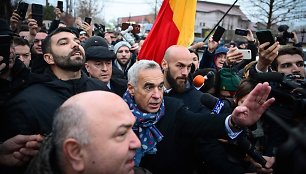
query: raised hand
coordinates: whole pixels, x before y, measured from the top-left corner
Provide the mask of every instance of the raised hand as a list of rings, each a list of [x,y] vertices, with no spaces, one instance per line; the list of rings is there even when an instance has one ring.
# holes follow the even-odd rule
[[[259,58],[257,66],[258,70],[265,72],[268,70],[268,66],[272,63],[275,58],[277,57],[280,46],[279,42],[275,42],[273,45],[266,49],[264,48],[269,45],[269,42],[267,42],[262,44],[259,47]]]
[[[244,102],[240,106],[236,107],[232,113],[232,117],[231,118],[233,122],[237,125],[241,127],[245,127],[250,126],[256,123],[267,109],[275,100],[274,98],[267,99],[271,90],[271,88],[267,82],[263,83],[264,84],[258,83],[256,86],[249,94]]]

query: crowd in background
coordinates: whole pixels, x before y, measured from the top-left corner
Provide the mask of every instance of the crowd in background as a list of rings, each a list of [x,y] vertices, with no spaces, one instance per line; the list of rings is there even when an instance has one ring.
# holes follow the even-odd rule
[[[305,73],[304,54],[295,33],[290,43],[285,46],[277,42],[268,47],[269,43],[259,43],[249,29],[244,42],[217,43],[211,36],[207,43],[200,42],[192,44],[187,48],[180,46],[168,47],[161,65],[136,59],[145,39],[128,32],[134,43],[123,34],[113,31],[100,31],[91,24],[64,14],[60,9],[55,8],[56,17],[47,31],[33,19],[22,20],[16,10],[8,21],[0,19],[0,35],[8,35],[10,47],[9,64],[0,64],[0,141],[4,143],[0,144],[0,171],[8,173],[24,173],[27,168],[28,173],[42,172],[45,164],[54,173],[73,173],[72,170],[91,172],[103,171],[103,164],[94,164],[100,162],[114,170],[104,170],[110,173],[118,173],[120,166],[116,164],[122,159],[114,160],[121,153],[108,154],[104,159],[85,153],[87,162],[81,163],[83,153],[74,152],[83,149],[71,143],[66,149],[62,150],[64,138],[82,136],[82,146],[88,145],[86,134],[81,133],[83,129],[93,126],[99,129],[97,125],[88,126],[78,120],[79,117],[85,120],[100,121],[90,117],[82,117],[82,113],[119,115],[121,110],[130,116],[131,114],[118,96],[124,99],[132,113],[136,118],[136,123],[130,119],[127,126],[123,125],[123,132],[128,132],[126,136],[131,140],[129,147],[130,154],[129,161],[134,160],[136,165],[135,172],[144,173],[249,173],[253,172],[268,173],[287,173],[286,161],[281,151],[290,134],[274,121],[269,115],[275,115],[289,126],[294,127],[305,124],[303,118],[306,113],[305,107],[297,102],[300,97],[305,100]],[[125,145],[103,146],[103,140],[94,142],[91,151],[103,153],[121,151]],[[252,120],[252,124],[240,121],[236,116],[242,113],[238,106],[247,107],[249,113],[258,112],[258,120]],[[297,166],[305,157],[305,150],[302,156],[294,157],[294,153],[285,154],[287,158],[297,162],[288,168],[294,173],[305,172],[305,166]],[[280,82],[273,79],[273,72],[283,73]],[[250,50],[251,59],[246,59],[240,50]],[[195,80],[198,75],[206,77],[205,81],[199,85]],[[107,91],[115,94],[91,92],[84,95],[79,93],[98,90]],[[59,167],[55,167],[45,161],[59,162]],[[273,91],[268,95],[270,89],[264,81],[269,81]],[[68,132],[62,139],[57,131]],[[254,97],[259,105],[252,109]],[[100,131],[95,134],[89,130],[91,137],[99,136]],[[198,53],[198,49],[205,49],[201,58]],[[125,138],[117,138],[113,141],[124,142]],[[289,88],[282,84],[286,79],[289,83]],[[95,104],[103,102],[103,110]],[[97,113],[89,110],[90,106],[97,109]],[[213,119],[222,115],[221,122]],[[292,81],[296,81],[296,86],[290,86]],[[129,131],[132,127],[137,137]],[[166,117],[177,118],[165,121]],[[69,163],[71,168],[62,166]],[[265,73],[267,78],[259,78]],[[29,163],[34,156],[36,161]],[[228,137],[230,131],[235,135]],[[42,141],[46,142],[40,150]],[[289,147],[300,146],[295,143]],[[217,132],[225,129],[226,133]],[[97,97],[105,97],[104,101]],[[58,155],[51,158],[52,153]],[[71,119],[63,120],[72,115]],[[267,163],[260,163],[262,159]],[[76,128],[81,130],[70,131]],[[1,61],[5,58],[0,56]],[[51,144],[55,143],[54,149]],[[166,108],[171,108],[172,112]]]

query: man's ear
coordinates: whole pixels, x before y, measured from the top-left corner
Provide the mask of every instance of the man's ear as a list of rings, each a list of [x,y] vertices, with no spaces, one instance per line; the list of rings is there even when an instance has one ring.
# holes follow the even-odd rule
[[[63,144],[63,149],[64,155],[67,160],[67,164],[69,164],[72,169],[78,173],[84,171],[85,167],[84,151],[82,148],[81,144],[76,140],[72,138],[68,138],[70,139],[66,139]]]
[[[89,66],[87,62],[85,64],[86,71],[89,73]]]
[[[167,69],[168,67],[168,62],[164,59],[163,58],[161,65],[163,70]]]
[[[49,53],[47,53],[43,55],[44,59],[49,65],[54,64],[54,60],[52,55]]]
[[[128,87],[127,88],[131,96],[134,96],[135,94],[135,88],[132,84],[128,83]]]

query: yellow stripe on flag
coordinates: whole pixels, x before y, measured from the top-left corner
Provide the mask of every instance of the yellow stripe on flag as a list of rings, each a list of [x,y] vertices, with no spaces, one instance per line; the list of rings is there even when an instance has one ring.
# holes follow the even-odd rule
[[[179,36],[177,44],[179,45],[186,46],[186,47],[191,45],[194,39],[194,27],[195,21],[196,7],[197,1],[195,0],[170,0],[169,3],[173,12],[173,20],[177,27],[179,31]]]

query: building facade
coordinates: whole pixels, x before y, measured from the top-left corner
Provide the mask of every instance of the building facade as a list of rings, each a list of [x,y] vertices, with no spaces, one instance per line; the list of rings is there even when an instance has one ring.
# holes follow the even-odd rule
[[[202,1],[197,1],[196,13],[195,28],[195,35],[199,37],[204,37],[210,32],[231,6],[231,4],[225,4],[212,2]],[[219,25],[226,29],[226,33],[224,35],[224,39],[227,40],[232,40],[234,36],[234,31],[236,28],[240,28],[245,29],[249,28],[253,29],[252,23],[251,22],[241,10],[239,5],[235,5],[220,23]]]

